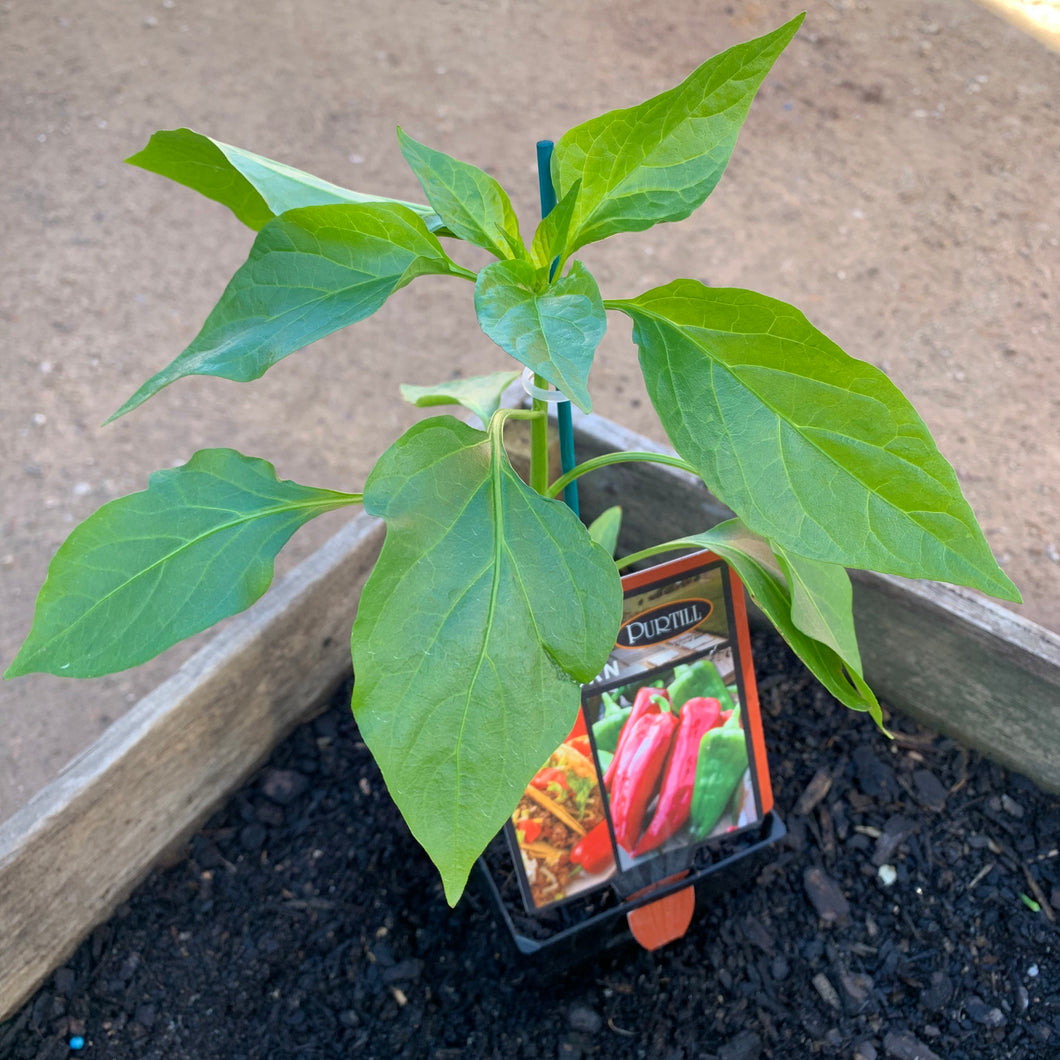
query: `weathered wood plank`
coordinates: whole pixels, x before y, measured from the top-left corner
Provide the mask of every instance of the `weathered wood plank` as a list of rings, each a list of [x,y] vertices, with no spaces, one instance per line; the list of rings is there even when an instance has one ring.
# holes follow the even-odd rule
[[[866,676],[879,697],[891,707],[1028,777],[1045,790],[1060,793],[1060,636],[970,591],[951,586],[915,582],[882,575],[854,572],[855,616]]]
[[[1060,793],[1060,636],[969,590],[856,571],[854,610],[867,681],[887,705],[1033,779],[1042,789]],[[579,480],[583,514],[589,519],[616,502],[623,506],[622,548],[631,549],[705,529],[731,514],[697,479],[675,469],[647,464],[610,466]],[[576,420],[576,441],[579,461],[615,449],[671,451],[608,422],[586,417]]]
[[[0,1020],[11,1013],[98,923],[106,919],[171,844],[201,823],[268,755],[277,742],[321,703],[350,671],[349,632],[358,595],[382,544],[383,525],[361,513],[327,544],[288,575],[254,608],[235,619],[168,681],[138,703],[56,779],[0,827]]]

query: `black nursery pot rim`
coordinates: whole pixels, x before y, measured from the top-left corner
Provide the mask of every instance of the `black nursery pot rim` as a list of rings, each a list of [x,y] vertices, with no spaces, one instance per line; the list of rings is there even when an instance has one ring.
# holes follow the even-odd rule
[[[576,903],[567,903],[550,915],[560,925],[550,932],[543,917],[524,917],[520,915],[521,905],[513,907],[503,896],[498,878],[499,866],[490,864],[489,851],[477,860],[477,882],[485,891],[515,953],[519,958],[535,964],[547,962],[551,966],[570,967],[634,941],[628,922],[628,913],[690,887],[695,889],[696,915],[702,912],[711,897],[749,884],[771,855],[772,849],[788,832],[776,811],[770,811],[752,828],[745,830],[736,842],[742,844],[739,849],[703,864],[691,866],[686,873],[674,875],[629,897],[621,897],[615,889],[609,892],[614,900],[608,907],[594,912],[590,901],[586,900],[587,911]],[[535,921],[535,933],[541,937],[532,937],[515,922],[517,917],[522,922]],[[710,857],[710,848],[700,848],[701,854]]]

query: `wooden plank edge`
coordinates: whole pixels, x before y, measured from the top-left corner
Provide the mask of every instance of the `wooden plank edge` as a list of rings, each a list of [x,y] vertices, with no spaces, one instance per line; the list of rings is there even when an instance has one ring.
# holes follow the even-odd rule
[[[1011,612],[992,601],[957,587],[854,572],[855,614],[866,677],[881,699],[894,709],[1029,778],[1045,791],[1060,792],[1060,636]]]
[[[190,833],[261,763],[290,730],[317,707],[350,672],[349,637],[357,599],[382,545],[383,523],[360,513],[325,545],[285,577],[259,603],[233,620],[169,679],[135,705],[53,781],[0,826],[0,903],[4,924],[0,936],[0,1021],[15,1011],[96,925],[106,920],[175,840]]]

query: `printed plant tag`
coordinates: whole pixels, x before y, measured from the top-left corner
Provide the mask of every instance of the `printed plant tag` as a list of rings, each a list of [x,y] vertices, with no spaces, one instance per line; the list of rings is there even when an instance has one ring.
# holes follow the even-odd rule
[[[759,824],[773,806],[750,651],[743,589],[736,575],[715,554],[703,552],[624,577],[624,617],[614,650],[601,673],[583,689],[581,714],[570,734],[533,778],[510,821],[508,832],[527,910],[534,912],[608,885],[624,896],[657,880],[689,868],[701,847]]]

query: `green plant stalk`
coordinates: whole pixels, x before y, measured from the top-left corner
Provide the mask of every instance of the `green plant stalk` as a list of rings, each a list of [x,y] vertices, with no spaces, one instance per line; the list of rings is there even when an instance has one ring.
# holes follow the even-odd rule
[[[549,462],[548,457],[548,403],[541,398],[533,398],[532,411],[540,414],[531,421],[530,485],[537,493],[548,495]],[[534,374],[534,385],[543,389],[548,387],[548,381],[539,375]]]
[[[659,543],[615,560],[619,569],[625,568],[655,556],[680,549],[693,549],[699,546],[682,539],[677,539]]]
[[[547,496],[556,497],[573,481],[585,474],[603,467],[619,463],[632,462],[650,462],[673,467],[695,474],[694,470],[690,464],[679,457],[664,454],[635,451],[625,451],[603,454],[586,461],[578,465],[554,481],[547,489]]]

